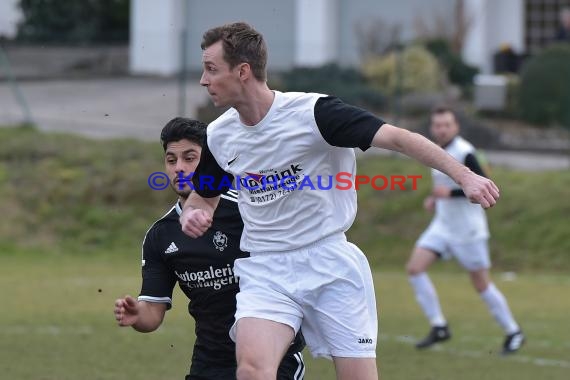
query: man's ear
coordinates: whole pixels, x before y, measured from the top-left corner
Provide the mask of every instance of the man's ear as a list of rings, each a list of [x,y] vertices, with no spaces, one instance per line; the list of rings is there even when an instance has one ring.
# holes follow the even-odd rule
[[[250,63],[241,63],[239,66],[239,71],[240,79],[242,80],[246,80],[250,78],[251,74],[251,68],[249,64]]]

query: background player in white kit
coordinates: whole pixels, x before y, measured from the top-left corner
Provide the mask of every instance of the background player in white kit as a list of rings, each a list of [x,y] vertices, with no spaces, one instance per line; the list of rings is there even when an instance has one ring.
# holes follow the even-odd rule
[[[234,23],[208,30],[203,37],[203,72],[200,83],[207,88],[214,105],[233,107],[209,125],[200,163],[193,178],[196,191],[189,197],[180,220],[184,231],[193,237],[199,236],[209,228],[220,197],[235,177],[241,184],[238,200],[245,227],[240,248],[251,252],[251,258],[236,260],[235,272],[240,278],[240,292],[237,297],[236,322],[230,333],[236,341],[237,379],[274,379],[278,364],[300,326],[313,356],[333,357],[338,379],[365,380],[378,378],[375,356],[377,333],[377,316],[372,276],[366,258],[357,247],[346,241],[345,232],[351,225],[356,213],[356,190],[288,190],[278,186],[254,189],[244,186],[240,179],[247,178],[246,184],[270,182],[278,176],[290,176],[299,185],[305,176],[333,176],[340,172],[355,173],[355,156],[352,147],[367,149],[372,146],[399,151],[447,173],[461,185],[470,199],[488,207],[494,205],[500,193],[493,182],[477,175],[455,160],[439,147],[420,135],[389,125],[367,111],[345,104],[337,98],[319,94],[283,93],[269,89],[266,82],[267,52],[263,36],[245,23]],[[199,182],[204,175],[215,180],[206,188]]]
[[[491,281],[489,272],[490,262],[488,244],[489,233],[485,211],[478,205],[469,202],[461,188],[447,175],[432,169],[433,187],[432,194],[425,200],[424,205],[427,210],[435,212],[432,222],[418,240],[406,267],[410,282],[414,290],[416,298],[432,327],[428,335],[416,344],[417,349],[427,348],[436,343],[448,340],[451,336],[448,325],[441,309],[436,291],[426,272],[430,265],[440,258],[447,259],[453,257],[468,271],[473,285],[506,335],[502,350],[503,355],[518,351],[524,342],[525,338],[519,326],[514,319],[504,296]],[[450,108],[438,107],[432,112],[430,132],[435,142],[443,148],[453,157],[479,175],[486,176],[477,159],[475,148],[459,135],[459,125],[455,114]]]

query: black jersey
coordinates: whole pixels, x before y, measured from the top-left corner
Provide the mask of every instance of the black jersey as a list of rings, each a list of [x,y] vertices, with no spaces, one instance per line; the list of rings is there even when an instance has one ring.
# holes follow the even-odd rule
[[[182,231],[179,219],[182,209],[178,202],[169,212],[151,226],[144,239],[142,253],[142,288],[138,299],[143,301],[166,303],[169,310],[172,303],[172,294],[176,281],[189,300],[188,309],[195,321],[195,329],[196,339],[193,358],[217,366],[235,366],[235,345],[229,336],[229,331],[233,323],[236,306],[235,296],[239,290],[238,278],[234,274],[233,269],[234,261],[239,258],[247,257],[248,253],[241,251],[239,247],[243,224],[237,205],[237,194],[231,190],[221,196],[219,204],[215,212],[212,225],[204,235],[196,239],[189,237]],[[305,342],[300,337],[291,347],[290,354],[302,351]]]

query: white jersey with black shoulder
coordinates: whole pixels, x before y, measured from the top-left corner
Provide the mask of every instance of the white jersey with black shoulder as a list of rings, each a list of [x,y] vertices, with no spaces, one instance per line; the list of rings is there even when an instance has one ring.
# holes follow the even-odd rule
[[[241,242],[241,249],[252,252],[271,252],[297,249],[336,233],[346,231],[353,223],[357,207],[355,189],[341,190],[336,187],[339,173],[353,181],[356,169],[355,154],[353,148],[369,149],[374,136],[384,122],[369,112],[344,103],[337,98],[315,93],[285,93],[274,91],[274,101],[267,114],[257,125],[247,126],[242,123],[236,110],[231,108],[209,125],[207,131],[207,143],[204,147],[200,163],[193,178],[193,182],[198,194],[205,197],[217,196],[225,191],[234,180],[239,194],[239,207],[245,226]],[[346,188],[346,182],[342,182],[341,188]],[[204,184],[209,177],[209,185]]]
[[[452,198],[438,198],[436,201],[435,215],[430,226],[431,231],[447,238],[451,241],[460,243],[489,238],[489,232],[487,220],[484,209],[478,204],[471,203],[465,196],[453,196],[455,194],[463,194],[460,187],[455,181],[445,174],[435,169],[432,169],[433,186],[444,186],[452,190]],[[459,162],[466,164],[476,172],[470,163],[475,159],[476,167],[480,167],[476,162],[475,155],[476,151],[472,144],[467,141],[460,136],[456,136],[444,149]]]

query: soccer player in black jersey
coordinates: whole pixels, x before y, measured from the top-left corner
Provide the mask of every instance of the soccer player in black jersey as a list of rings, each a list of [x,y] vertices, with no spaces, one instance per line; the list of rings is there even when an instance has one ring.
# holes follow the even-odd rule
[[[194,347],[190,371],[185,380],[218,380],[235,379],[236,367],[235,345],[229,336],[229,330],[233,323],[236,306],[236,295],[239,290],[238,280],[233,271],[234,260],[249,255],[239,249],[243,224],[238,208],[236,194],[231,190],[223,195],[214,217],[212,226],[203,236],[193,239],[182,232],[179,220],[183,203],[191,192],[188,181],[179,181],[180,176],[186,177],[194,171],[199,161],[206,129],[206,125],[198,121],[184,118],[175,118],[167,123],[161,134],[161,140],[165,153],[165,169],[171,181],[171,186],[178,196],[176,204],[147,231],[142,247],[142,287],[138,300],[130,296],[115,300],[114,314],[120,326],[130,326],[140,332],[152,332],[160,326],[167,310],[171,308],[173,288],[177,282],[190,301],[188,307],[189,312],[195,320],[196,341]],[[278,379],[302,379],[305,371],[301,352],[305,344],[300,333],[291,345],[279,368]]]

